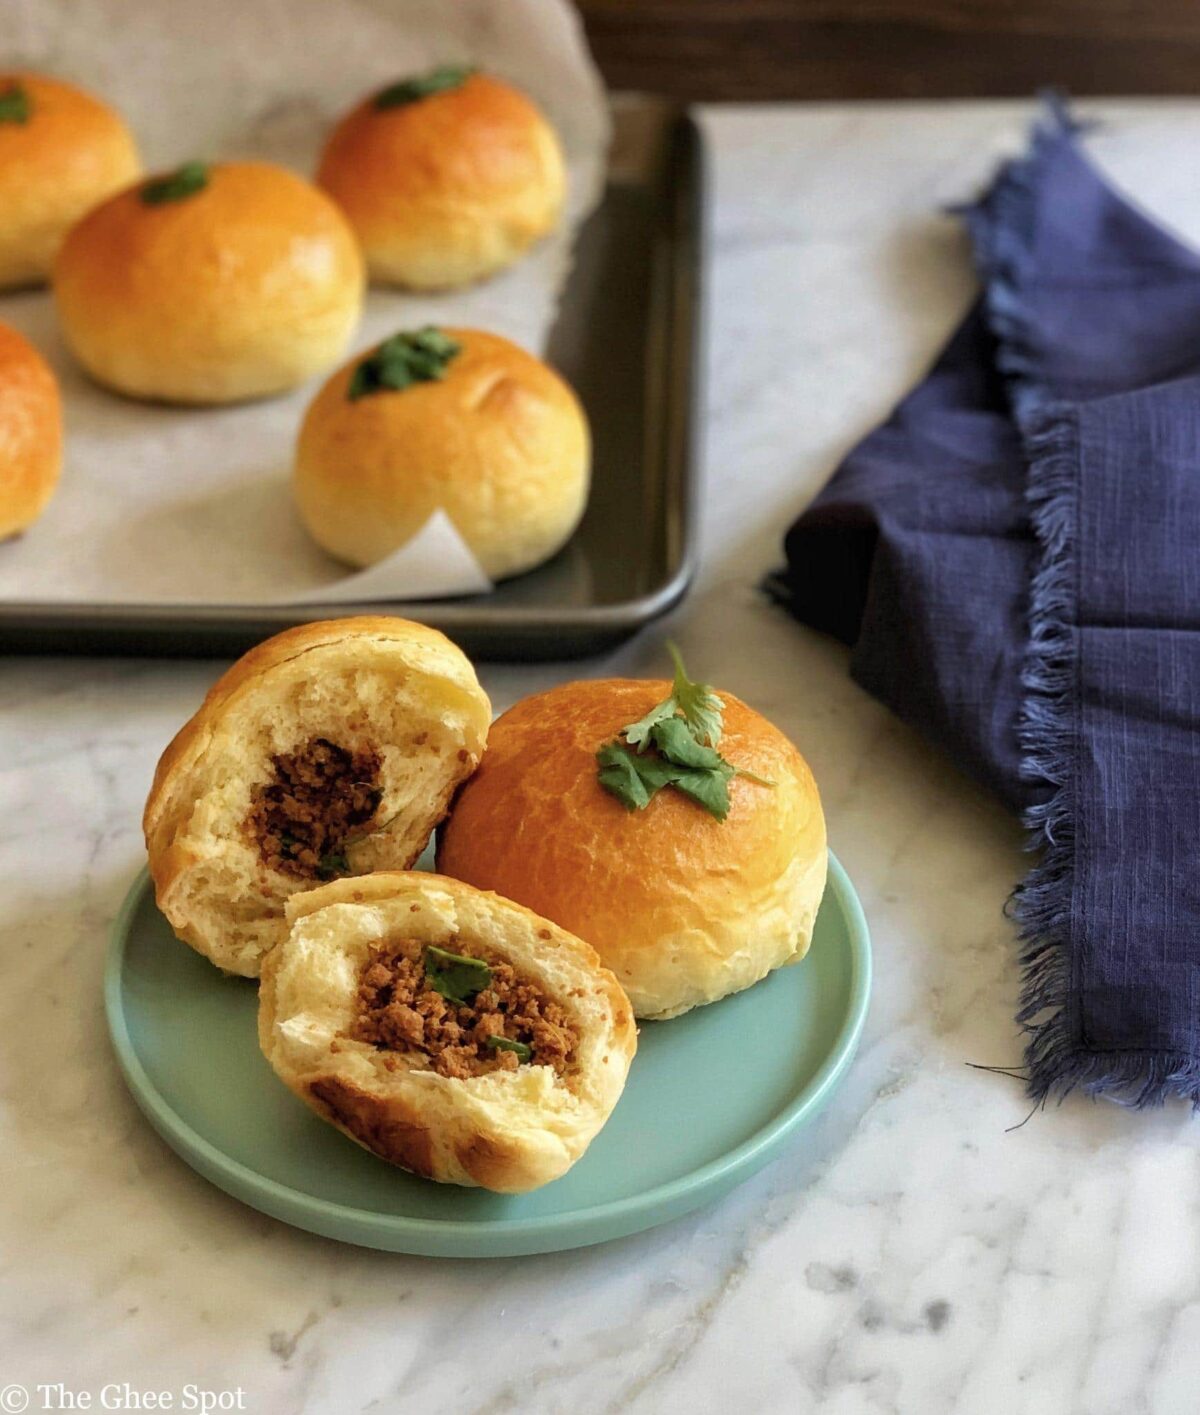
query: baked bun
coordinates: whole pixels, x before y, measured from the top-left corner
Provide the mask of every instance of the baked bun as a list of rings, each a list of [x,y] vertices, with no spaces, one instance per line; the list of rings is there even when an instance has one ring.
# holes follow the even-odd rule
[[[407,543],[439,507],[447,513],[489,577],[496,580],[527,570],[552,556],[574,532],[587,502],[590,467],[590,436],[585,414],[569,386],[543,362],[498,335],[468,329],[424,330],[397,336],[335,373],[309,406],[298,439],[294,486],[301,517],[316,541],[333,555],[355,566],[370,565]],[[375,383],[391,367],[398,365],[434,373],[407,385],[358,392],[365,382]],[[437,349],[459,351],[439,360]],[[426,345],[433,364],[422,364]]]
[[[361,617],[308,624],[276,635],[238,660],[213,686],[200,709],[169,744],[158,765],[145,810],[144,829],[158,905],[180,937],[227,972],[257,977],[262,956],[285,935],[284,904],[289,896],[330,878],[412,866],[459,782],[471,773],[483,753],[490,717],[490,704],[464,654],[439,632],[395,617]]]
[[[637,1039],[627,997],[587,944],[512,902],[433,875],[410,871],[343,880],[288,900],[290,934],[263,964],[258,1034],[263,1052],[280,1078],[317,1113],[380,1157],[430,1179],[505,1192],[525,1192],[559,1177],[577,1161],[610,1115],[622,1091]],[[426,971],[429,945],[484,962],[480,991],[460,1007],[434,991]],[[498,1034],[512,1050],[495,1047]]]
[[[775,783],[768,787],[738,776],[729,782],[730,811],[723,823],[677,789],[659,789],[644,810],[629,811],[599,784],[596,752],[669,695],[671,683],[609,679],[568,683],[518,703],[494,723],[480,771],[464,786],[439,834],[438,868],[444,873],[517,900],[590,942],[625,989],[639,1018],[669,1018],[750,986],[776,967],[801,960],[808,948],[825,881],[827,862],[825,825],[817,789],[806,763],[791,742],[767,720],[729,693],[720,693],[726,705],[719,752],[733,765]]]
[[[53,372],[35,348],[15,330],[0,323],[0,539],[25,530],[43,511],[57,485],[62,465],[62,417],[59,387]]]
[[[134,141],[120,117],[107,105],[76,87],[35,73],[0,73],[0,290],[42,283],[48,278],[56,254],[66,233],[87,211],[137,178],[140,164]]]
[[[566,180],[562,150],[554,130],[531,100],[505,82],[470,70],[446,68],[393,86],[362,101],[335,128],[322,155],[316,180],[343,208],[359,236],[372,280],[420,289],[446,289],[486,277],[506,266],[557,225],[564,207]]]
[[[329,199],[295,174],[266,162],[239,162],[208,165],[193,163],[129,189],[94,210],[69,233],[54,267],[54,292],[66,340],[85,369],[100,383],[132,397],[188,404],[226,403],[280,392],[329,367],[344,351],[360,315],[364,280],[361,256],[345,219]]]

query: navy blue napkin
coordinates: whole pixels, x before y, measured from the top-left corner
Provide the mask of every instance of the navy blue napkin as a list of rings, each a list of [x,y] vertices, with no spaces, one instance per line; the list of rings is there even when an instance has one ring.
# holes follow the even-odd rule
[[[786,538],[786,565],[767,586],[798,618],[852,644],[851,671],[859,682],[1026,817],[1039,861],[1013,897],[1023,940],[1024,979],[1019,1020],[1027,1031],[1026,1076],[1035,1100],[1079,1088],[1141,1106],[1177,1096],[1200,1101],[1200,258],[1116,194],[1083,153],[1067,115],[1051,104],[1038,124],[1028,154],[1004,167],[985,196],[965,212],[984,291],[924,382],[849,457]]]

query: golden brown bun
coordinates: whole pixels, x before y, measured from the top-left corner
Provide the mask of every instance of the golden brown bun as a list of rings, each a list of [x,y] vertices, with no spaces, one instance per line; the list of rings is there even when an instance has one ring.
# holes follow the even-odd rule
[[[289,900],[290,934],[263,964],[258,1035],[263,1053],[282,1080],[317,1113],[376,1155],[431,1179],[503,1192],[525,1192],[561,1176],[582,1155],[619,1100],[636,1046],[636,1032],[627,998],[590,946],[510,901],[416,870],[340,881]],[[414,938],[441,946],[477,945],[506,960],[566,1009],[579,1034],[576,1065],[562,1078],[549,1066],[531,1064],[466,1079],[444,1077],[406,1056],[345,1036],[353,1024],[358,980],[372,943],[388,937]]]
[[[478,280],[512,263],[532,244],[555,228],[563,210],[566,186],[564,159],[556,134],[534,103],[507,83],[477,73],[459,87],[400,106],[378,109],[373,94],[344,117],[331,135],[320,162],[317,181],[342,206],[360,238],[372,280],[422,289],[446,288]]]
[[[315,735],[346,749],[369,746],[380,754],[382,798],[369,834],[345,851],[351,874],[409,866],[416,860],[459,782],[469,775],[483,754],[491,713],[489,702],[464,654],[438,631],[395,617],[365,617],[312,623],[283,632],[251,650],[216,682],[198,711],[162,753],[147,802],[143,823],[158,905],[179,937],[228,972],[257,977],[263,955],[286,934],[283,916],[285,899],[312,884],[266,865],[245,826],[256,787],[273,780],[272,755],[293,751]]]
[[[0,539],[24,530],[41,514],[57,485],[62,465],[62,419],[60,395],[56,377],[38,352],[16,331],[0,323]]]
[[[442,872],[515,899],[589,941],[621,982],[641,1018],[667,1018],[748,987],[775,968],[805,955],[824,886],[827,861],[825,826],[817,788],[803,758],[787,738],[759,714],[727,692],[720,751],[732,764],[776,783],[768,788],[741,777],[730,781],[731,811],[723,823],[674,788],[660,790],[644,811],[629,812],[598,783],[595,753],[669,694],[670,683],[612,679],[568,683],[520,702],[494,722],[482,768],[461,790],[439,834],[438,867]]]
[[[590,467],[590,436],[585,414],[569,386],[543,362],[502,337],[476,330],[451,329],[444,331],[463,346],[441,379],[348,399],[347,387],[364,354],[335,373],[310,404],[298,439],[294,487],[301,515],[313,538],[333,555],[353,565],[368,566],[405,544],[439,507],[446,511],[486,572],[494,581],[528,569],[551,557],[572,535],[587,502]]]
[[[139,184],[97,208],[70,232],[53,270],[55,295],[66,340],[87,371],[99,382],[133,397],[184,403],[221,403],[280,392],[327,368],[343,353],[360,315],[364,279],[361,257],[347,223],[330,199],[296,175],[266,162],[212,164],[206,187],[179,200],[147,205]]]
[[[31,73],[0,73],[0,95],[18,85],[28,96],[30,109],[27,121],[0,121],[0,289],[45,282],[65,234],[89,209],[138,177],[140,164],[134,141],[120,117],[103,102],[66,83]]]

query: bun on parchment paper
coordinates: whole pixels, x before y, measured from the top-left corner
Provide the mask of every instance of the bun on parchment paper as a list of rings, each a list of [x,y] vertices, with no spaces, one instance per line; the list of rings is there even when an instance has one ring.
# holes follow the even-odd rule
[[[344,879],[288,900],[289,935],[266,959],[260,989],[259,1040],[275,1073],[315,1112],[381,1158],[433,1180],[522,1193],[557,1178],[577,1161],[609,1116],[621,1094],[636,1047],[636,1031],[627,997],[587,944],[516,904],[453,880],[416,871]],[[529,1056],[499,1065],[493,1048],[475,1047],[492,1060],[474,1059],[478,1074],[447,1074],[434,1068],[427,1051],[357,1038],[361,988],[379,951],[401,940],[418,963],[429,944],[508,967],[520,987],[535,990],[556,1009],[557,1064],[541,1059],[535,1044]],[[499,1012],[483,1028],[505,1024]],[[458,1055],[454,1071],[471,1069]]]
[[[283,391],[330,367],[344,352],[361,313],[364,282],[362,258],[341,210],[323,193],[287,169],[263,162],[214,163],[192,163],[127,189],[96,208],[70,231],[54,265],[54,294],[66,342],[89,374],[99,383],[130,397],[186,404],[217,404],[256,398]]]
[[[318,622],[287,630],[250,651],[223,675],[161,756],[145,808],[144,830],[158,905],[178,936],[226,972],[257,977],[263,956],[285,936],[285,900],[325,879],[412,866],[459,783],[472,772],[483,754],[492,710],[466,656],[438,631],[398,618],[380,616]]]
[[[521,701],[494,722],[482,767],[463,787],[439,833],[438,868],[444,873],[517,900],[590,942],[628,994],[639,1018],[669,1018],[748,987],[781,965],[799,961],[807,951],[825,883],[827,863],[825,823],[816,784],[803,757],[785,735],[754,710],[727,692],[720,750],[730,763],[773,782],[770,787],[736,776],[728,784],[731,806],[721,822],[677,789],[660,789],[644,810],[629,811],[599,783],[595,753],[669,695],[672,684],[653,680],[592,680],[568,683]]]
[[[359,237],[373,281],[427,290],[448,288],[479,280],[512,263],[558,224],[565,203],[566,175],[563,153],[554,130],[532,100],[510,85],[486,74],[449,66],[396,84],[365,99],[341,120],[329,138],[318,168],[317,181],[343,208]]]
[[[487,575],[495,581],[529,569],[553,556],[572,535],[585,509],[590,480],[590,434],[586,415],[568,384],[545,363],[498,335],[470,329],[427,329],[400,334],[343,367],[329,379],[308,408],[297,443],[293,488],[302,519],[317,543],[336,557],[358,567],[372,564],[409,542],[435,510],[445,510]],[[438,375],[358,394],[364,367],[375,368],[392,356],[399,360],[407,347],[417,369],[429,356]]]
[[[38,73],[0,72],[0,290],[43,283],[49,276],[55,256],[68,230],[93,207],[136,179],[141,167],[134,140],[120,116],[104,102],[74,86]]]
[[[53,494],[61,473],[63,436],[61,399],[57,379],[38,351],[17,331],[0,323],[0,539],[26,530],[41,514]]]

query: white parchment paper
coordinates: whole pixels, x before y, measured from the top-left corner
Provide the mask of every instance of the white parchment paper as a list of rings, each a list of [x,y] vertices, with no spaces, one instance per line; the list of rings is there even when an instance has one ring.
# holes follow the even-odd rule
[[[82,83],[114,103],[133,127],[148,169],[170,167],[190,158],[255,157],[276,161],[312,176],[324,137],[339,114],[374,87],[445,62],[470,61],[515,82],[542,105],[564,141],[570,172],[569,218],[563,229],[508,272],[467,291],[430,297],[373,289],[347,358],[401,328],[440,323],[487,328],[540,352],[569,266],[572,235],[601,192],[608,135],[606,100],[573,11],[564,0],[10,0],[4,0],[0,68],[30,67]],[[320,602],[428,597],[487,589],[486,579],[448,518],[436,515],[416,539],[383,564],[354,576],[310,542],[291,503],[290,472],[295,434],[319,379],[279,399],[225,408],[184,410],[127,401],[94,387],[74,365],[58,334],[50,295],[43,291],[0,296],[0,320],[23,331],[48,358],[62,381],[68,442],[62,483],[46,514],[22,537],[0,544],[0,601],[207,603]]]

